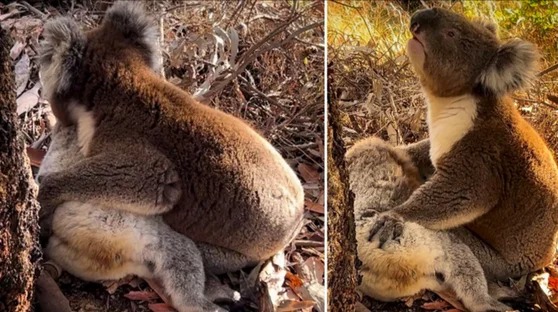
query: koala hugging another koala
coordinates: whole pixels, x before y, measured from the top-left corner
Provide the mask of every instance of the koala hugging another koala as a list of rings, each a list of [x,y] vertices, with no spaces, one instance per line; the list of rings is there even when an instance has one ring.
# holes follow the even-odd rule
[[[117,279],[132,274],[160,281],[178,311],[219,311],[223,309],[213,303],[214,297],[208,294],[206,275],[225,273],[253,265],[278,253],[297,235],[303,224],[303,189],[295,173],[275,149],[260,135],[241,120],[197,102],[187,93],[158,76],[161,61],[156,25],[137,3],[121,1],[114,4],[107,12],[100,27],[83,33],[76,22],[64,16],[46,23],[40,61],[40,71],[44,94],[49,101],[58,120],[51,145],[39,172],[42,235],[48,240],[46,255],[68,272],[87,280]]]
[[[409,28],[414,37],[408,42],[407,51],[411,65],[418,76],[427,102],[427,117],[429,139],[404,147],[394,147],[378,139],[366,139],[354,145],[346,154],[351,188],[355,194],[355,217],[359,258],[362,262],[360,291],[372,297],[386,301],[415,294],[423,289],[430,289],[445,297],[451,297],[469,311],[506,311],[510,308],[496,300],[506,295],[495,282],[524,275],[544,267],[552,262],[555,255],[558,224],[558,171],[553,155],[541,137],[519,114],[510,97],[510,93],[525,86],[534,77],[538,55],[534,46],[527,42],[515,39],[503,42],[497,38],[495,25],[473,21],[444,9],[434,8],[419,11],[412,16]]]

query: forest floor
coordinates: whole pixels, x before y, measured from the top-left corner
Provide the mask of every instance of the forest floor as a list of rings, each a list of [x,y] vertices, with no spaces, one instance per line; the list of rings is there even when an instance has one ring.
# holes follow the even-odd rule
[[[408,23],[412,12],[423,7],[425,3],[431,6],[440,6],[471,16],[482,15],[497,22],[501,39],[517,37],[531,41],[541,49],[542,61],[537,83],[527,90],[512,95],[517,107],[525,118],[540,132],[554,153],[558,155],[558,53],[555,40],[558,30],[543,17],[556,16],[558,9],[554,4],[543,5],[535,1],[377,1],[337,0],[328,4],[328,69],[332,71],[328,94],[332,102],[336,101],[341,109],[342,136],[347,149],[361,139],[372,136],[380,137],[393,145],[409,144],[427,138],[426,111],[418,80],[411,68],[405,53],[405,45],[410,36]],[[515,287],[526,290],[525,297],[508,304],[520,311],[558,311],[553,303],[558,301],[557,261],[541,272],[514,282]],[[427,292],[398,302],[386,303],[365,298],[364,303],[373,311],[449,311],[454,309],[434,294]],[[402,7],[400,3],[415,4],[414,8]]]
[[[254,268],[219,276],[221,280],[240,292],[244,298],[230,310],[257,311],[260,307],[273,305],[282,311],[324,311],[324,305],[324,156],[324,95],[323,85],[324,51],[323,4],[318,1],[169,1],[145,1],[146,7],[159,24],[164,61],[164,75],[168,81],[194,94],[200,101],[246,120],[274,145],[297,173],[303,184],[305,192],[306,223],[301,232],[285,250],[285,259],[273,259]],[[28,154],[35,169],[39,166],[43,155],[48,148],[50,131],[55,121],[48,103],[40,97],[41,89],[38,74],[38,50],[44,23],[55,16],[68,15],[74,18],[87,30],[98,24],[111,1],[80,1],[68,0],[36,1],[29,0],[0,5],[0,23],[3,28],[9,29],[14,40],[11,55],[15,65],[18,113],[20,117],[21,133],[28,147]],[[132,278],[114,283],[87,283],[65,273],[57,281],[74,311],[170,311],[143,281]],[[221,83],[229,69],[237,70],[238,74]]]

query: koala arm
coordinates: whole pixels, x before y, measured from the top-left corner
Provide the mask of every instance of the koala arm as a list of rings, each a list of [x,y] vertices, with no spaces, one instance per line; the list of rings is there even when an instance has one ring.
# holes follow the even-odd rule
[[[181,186],[179,177],[170,161],[153,148],[133,145],[120,146],[116,145],[109,150],[82,159],[71,166],[62,170],[43,175],[40,180],[38,199],[42,206],[55,207],[65,201],[78,201],[118,208],[130,212],[146,215],[160,214],[168,211],[179,201],[181,194]]]
[[[497,174],[477,157],[477,162],[473,156],[467,164],[448,166],[452,170],[446,170],[445,166],[441,166],[431,179],[422,185],[413,193],[409,199],[389,212],[393,215],[402,217],[404,220],[414,222],[431,229],[442,230],[454,228],[471,222],[486,213],[497,204],[501,193],[500,189],[501,185]],[[482,172],[481,176],[470,176],[470,167],[485,168],[475,172]]]
[[[435,170],[430,158],[430,143],[429,139],[425,139],[418,142],[411,144],[403,146],[399,146],[396,148],[406,152],[410,157],[412,161],[419,170],[421,177],[426,180],[433,174]]]

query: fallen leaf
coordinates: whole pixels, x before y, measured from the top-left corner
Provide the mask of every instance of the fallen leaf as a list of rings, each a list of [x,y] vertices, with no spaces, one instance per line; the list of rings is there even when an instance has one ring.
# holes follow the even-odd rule
[[[17,95],[18,96],[24,91],[27,85],[30,75],[30,60],[28,55],[24,53],[16,64],[15,67],[15,76]]]
[[[20,115],[27,112],[34,107],[39,103],[39,90],[41,86],[40,82],[37,82],[32,89],[29,90],[19,96],[16,101],[17,105],[17,114]]]
[[[313,167],[307,164],[303,163],[299,163],[298,167],[297,168],[300,174],[305,181],[309,183],[318,182],[320,179],[320,173]]]
[[[289,280],[291,288],[295,288],[300,287],[303,285],[303,281],[297,276],[287,271],[285,275],[285,277],[288,281]]]
[[[10,53],[10,57],[13,59],[11,60],[15,60],[18,58],[25,47],[26,45],[26,43],[18,40],[18,42],[17,40],[12,48],[11,47]]]
[[[301,309],[311,308],[314,307],[315,303],[314,301],[307,300],[303,301],[283,300],[277,308],[276,311],[297,311]]]
[[[129,299],[131,300],[140,301],[147,301],[152,300],[159,299],[159,295],[156,292],[152,291],[130,291],[130,292],[124,295],[124,297]]]
[[[150,303],[149,305],[148,303],[148,308],[153,312],[176,312],[176,310],[171,306],[167,304],[163,303]]]
[[[315,203],[307,199],[304,201],[306,208],[310,211],[322,214],[324,214],[324,205],[319,203]]]
[[[301,264],[301,269],[305,271],[306,272],[312,272],[312,273],[311,277],[308,277],[308,282],[315,282],[321,284],[325,283],[324,282],[324,265],[323,261],[316,257],[311,257],[307,259],[306,259],[302,265]]]
[[[286,270],[286,263],[285,254],[281,252],[275,255],[263,265],[262,269],[258,276],[261,287],[267,291],[263,297],[268,297],[273,306],[277,306],[280,300],[284,299],[282,297],[283,285],[285,280]]]
[[[548,282],[548,284],[549,288],[555,291],[558,291],[558,277],[550,276]]]
[[[30,160],[31,165],[35,167],[40,167],[42,160],[44,157],[46,153],[44,150],[30,147],[27,147],[26,150],[28,156]]]
[[[443,300],[439,300],[425,303],[420,307],[427,310],[442,310],[446,308],[451,307],[451,305],[447,302]]]

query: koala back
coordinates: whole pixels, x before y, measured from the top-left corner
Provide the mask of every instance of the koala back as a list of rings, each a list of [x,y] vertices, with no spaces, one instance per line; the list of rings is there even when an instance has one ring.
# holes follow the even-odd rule
[[[300,228],[303,216],[303,189],[295,173],[271,144],[242,120],[197,102],[187,93],[162,79],[157,73],[158,47],[151,45],[156,26],[139,6],[132,2],[120,2],[109,8],[101,26],[86,33],[81,32],[75,22],[66,18],[53,21],[45,27],[46,39],[41,65],[48,97],[59,119],[71,124],[78,124],[78,135],[84,156],[90,157],[100,153],[117,138],[136,138],[145,140],[173,163],[182,182],[182,197],[179,204],[165,216],[165,221],[175,230],[195,240],[231,249],[260,258],[268,257],[284,247]],[[270,242],[268,247],[261,245],[256,252],[249,242],[254,240]]]
[[[371,137],[358,142],[348,150],[345,157],[348,166],[350,187],[356,195],[354,204],[355,218],[359,218],[364,213],[373,209],[379,212],[386,211],[405,201],[416,188],[423,182],[419,172],[408,155],[402,150],[396,149],[388,143],[376,137]]]

